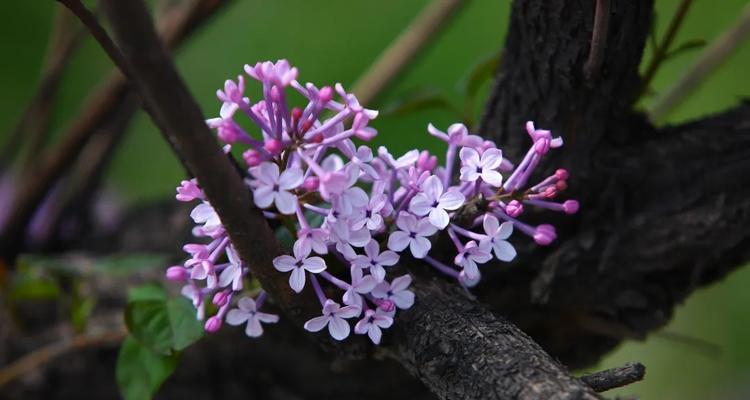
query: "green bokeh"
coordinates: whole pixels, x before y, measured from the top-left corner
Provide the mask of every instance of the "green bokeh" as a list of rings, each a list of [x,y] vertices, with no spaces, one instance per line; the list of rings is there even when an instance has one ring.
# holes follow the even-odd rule
[[[346,1],[259,1],[237,0],[179,50],[176,57],[180,71],[208,117],[219,113],[214,94],[226,78],[242,73],[242,65],[260,60],[286,58],[301,69],[300,80],[326,84],[341,82],[347,89],[427,1],[415,0]],[[617,393],[642,395],[644,399],[705,399],[736,394],[750,374],[750,315],[745,311],[750,303],[750,271],[740,270],[725,281],[697,293],[677,311],[674,321],[664,329],[665,334],[653,335],[643,343],[627,343],[601,363],[601,367],[614,366],[628,360],[640,360],[648,366],[647,380]],[[454,96],[458,82],[474,62],[498,50],[504,41],[509,9],[509,1],[474,0],[381,99],[385,104],[411,89],[434,86]],[[3,55],[0,64],[0,131],[6,134],[33,93],[42,62],[56,3],[52,0],[4,3],[3,23],[0,27],[0,47]],[[147,117],[139,113],[120,148],[110,172],[110,180],[129,202],[140,202],[171,195],[183,172]],[[750,95],[747,76],[750,65],[750,45],[746,42],[686,101],[668,117],[667,122],[679,122],[722,110]],[[73,60],[61,89],[53,124],[59,129],[76,116],[81,101],[109,70],[111,65],[92,41],[88,40]],[[439,145],[424,133],[428,121],[445,128],[455,118],[441,111],[420,111],[404,117],[381,117],[373,124],[381,133],[374,143],[387,146],[396,153],[417,147],[440,149]],[[747,0],[696,1],[675,42],[697,39],[712,40],[738,16]],[[698,55],[698,50],[673,58],[660,69],[653,86],[657,91],[667,89]],[[720,347],[720,355],[708,355],[701,346],[684,344],[666,336],[675,334],[706,340]],[[658,0],[659,33],[663,32],[678,0]],[[643,106],[649,106],[653,99],[645,99]]]

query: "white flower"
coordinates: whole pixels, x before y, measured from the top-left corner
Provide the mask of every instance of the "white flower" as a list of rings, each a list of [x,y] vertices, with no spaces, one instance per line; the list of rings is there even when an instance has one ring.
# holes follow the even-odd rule
[[[449,216],[446,210],[451,211],[455,210],[462,206],[465,200],[464,194],[456,190],[449,190],[443,194],[444,188],[438,177],[433,175],[426,179],[421,186],[422,191],[413,197],[409,206],[409,210],[413,213],[419,216],[423,216],[429,214],[429,220],[431,224],[440,229],[444,229],[449,223]]]
[[[310,253],[308,249],[304,249],[298,240],[294,245],[293,249],[294,257],[287,255],[283,255],[276,257],[273,261],[274,267],[281,272],[287,272],[292,271],[289,280],[290,287],[297,293],[301,292],[304,287],[306,280],[306,271],[313,273],[318,273],[326,270],[326,265],[323,259],[319,257],[308,257]]]
[[[490,214],[485,214],[483,222],[483,226],[486,234],[486,238],[480,241],[480,245],[484,244],[490,246],[494,251],[495,255],[499,260],[508,262],[514,259],[516,255],[516,251],[512,245],[506,240],[513,232],[513,225],[511,222],[507,221],[501,224],[496,217]]]
[[[475,149],[467,147],[463,147],[459,154],[462,166],[460,170],[460,180],[468,182],[474,182],[481,178],[485,182],[495,187],[501,186],[502,182],[502,175],[496,169],[502,164],[502,153],[499,149],[491,148],[484,151],[481,156]]]
[[[431,244],[427,237],[431,236],[437,232],[437,228],[432,225],[428,219],[420,219],[410,214],[402,212],[397,218],[396,223],[399,230],[395,231],[389,236],[388,243],[388,249],[398,252],[402,251],[409,245],[412,255],[416,258],[423,258],[431,248]]]
[[[388,250],[381,252],[379,251],[380,247],[376,240],[370,240],[364,248],[366,255],[358,255],[352,259],[352,265],[358,268],[369,268],[370,273],[377,282],[382,282],[385,277],[385,271],[384,267],[394,265],[398,262],[399,256],[395,252]]]
[[[250,171],[256,179],[253,183],[254,187],[253,191],[255,204],[261,208],[268,208],[273,202],[281,214],[293,214],[296,210],[297,197],[289,192],[301,185],[304,180],[302,170],[296,167],[288,168],[279,175],[279,168],[275,163],[269,162],[264,162],[250,170]]]
[[[278,315],[259,312],[257,311],[255,302],[252,298],[244,297],[238,301],[238,309],[233,309],[228,312],[226,316],[226,322],[231,325],[236,326],[247,323],[245,331],[246,335],[250,337],[258,337],[262,335],[263,331],[261,323],[276,323],[279,319]]]
[[[337,303],[327,298],[322,310],[322,316],[316,317],[309,320],[304,324],[304,328],[311,332],[317,332],[328,326],[330,335],[335,339],[340,341],[348,337],[350,330],[350,326],[344,319],[358,316],[361,312],[360,307],[350,305],[342,307]]]

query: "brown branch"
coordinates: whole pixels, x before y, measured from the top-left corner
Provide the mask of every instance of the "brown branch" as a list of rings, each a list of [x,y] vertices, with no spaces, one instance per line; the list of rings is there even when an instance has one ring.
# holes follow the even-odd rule
[[[628,363],[621,367],[617,367],[582,376],[581,381],[588,385],[597,392],[602,392],[634,383],[642,380],[645,375],[645,366],[637,362],[635,363]]]
[[[589,53],[588,57],[583,69],[585,77],[590,83],[599,77],[604,59],[604,53],[606,45],[609,27],[610,9],[610,0],[597,0],[594,17],[594,23]]]
[[[703,51],[696,62],[685,71],[662,95],[658,96],[653,105],[649,110],[649,118],[653,121],[657,121],[663,118],[676,107],[733,53],[747,38],[750,33],[750,5],[744,7],[744,9],[734,24],[726,30]]]
[[[17,378],[33,371],[39,368],[43,365],[67,353],[89,347],[102,346],[114,344],[118,343],[124,339],[127,334],[125,327],[119,327],[117,329],[96,333],[78,335],[55,342],[37,349],[6,366],[0,369],[0,388]]]
[[[311,291],[307,290],[299,297],[288,287],[287,278],[272,267],[272,259],[282,253],[280,247],[273,233],[259,210],[254,207],[249,190],[227,158],[206,125],[200,109],[179,76],[165,48],[161,45],[153,28],[147,11],[142,1],[128,1],[108,0],[103,2],[104,11],[110,21],[113,33],[131,71],[133,82],[153,119],[161,121],[164,135],[184,159],[189,169],[194,173],[211,204],[219,215],[237,251],[266,291],[292,318],[298,321],[318,313],[319,309]]]
[[[129,90],[123,76],[115,70],[108,77],[81,107],[81,113],[77,119],[73,121],[58,144],[40,157],[39,165],[31,172],[26,175],[30,178],[20,187],[11,205],[8,219],[0,237],[0,256],[6,265],[12,265],[17,254],[23,250],[26,227],[41,202],[54,184],[67,170],[93,134],[121,107]],[[195,0],[168,12],[159,23],[160,34],[167,46],[171,48],[179,44],[192,32],[199,27],[212,15],[229,2],[222,0]]]
[[[370,104],[382,90],[396,78],[425,46],[435,39],[440,29],[445,27],[450,20],[456,15],[461,6],[465,5],[469,1],[461,0],[432,0],[386,49],[381,53],[375,61],[355,84],[352,90],[362,104]]]

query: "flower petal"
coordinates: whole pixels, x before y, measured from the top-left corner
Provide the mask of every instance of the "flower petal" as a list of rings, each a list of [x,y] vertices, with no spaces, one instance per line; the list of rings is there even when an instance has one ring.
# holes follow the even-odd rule
[[[281,175],[279,179],[279,188],[283,190],[290,190],[296,188],[301,185],[304,179],[302,170],[296,167],[292,167],[284,171]]]
[[[394,265],[398,262],[399,258],[398,254],[392,251],[386,250],[376,257],[375,260],[376,263],[382,266],[390,266]]]
[[[241,310],[237,309],[231,309],[227,314],[225,319],[227,323],[233,326],[237,326],[242,324],[246,322],[249,318],[250,314]]]
[[[368,328],[368,335],[369,337],[375,345],[378,345],[380,342],[382,334],[381,329],[377,326],[373,324],[370,324]]]
[[[300,293],[304,287],[306,279],[306,274],[304,269],[300,268],[294,268],[290,276],[289,281],[290,286],[296,293]]]
[[[282,255],[277,257],[273,259],[273,264],[276,269],[281,272],[286,272],[290,271],[296,267],[296,259],[288,255]]]
[[[324,260],[320,257],[315,256],[308,258],[303,261],[302,267],[308,271],[314,273],[320,273],[326,269],[326,265]]]
[[[411,253],[414,257],[419,259],[423,258],[429,251],[431,247],[430,241],[424,237],[418,236],[410,240],[409,245]]]
[[[432,207],[434,201],[430,199],[427,195],[423,193],[419,193],[412,198],[409,205],[409,211],[419,216],[423,216],[430,212],[433,208]]]
[[[409,235],[402,231],[395,231],[389,236],[388,243],[388,248],[393,251],[398,252],[402,251],[409,245],[410,239]]]
[[[445,193],[439,198],[439,206],[444,209],[449,210],[455,210],[462,206],[465,201],[465,197],[462,193],[457,190],[450,190]]]
[[[311,332],[317,332],[323,329],[328,324],[331,317],[329,316],[321,316],[310,319],[304,325],[304,329]]]
[[[335,339],[340,341],[344,339],[349,335],[350,331],[350,327],[348,323],[343,319],[336,316],[332,316],[328,324],[329,334]]]
[[[443,230],[449,223],[449,216],[447,212],[441,208],[434,208],[429,214],[429,220],[432,225],[437,228]]]
[[[493,215],[488,213],[484,215],[483,223],[483,227],[486,235],[491,237],[495,237],[497,233],[499,225],[499,220]]]
[[[513,223],[509,221],[507,221],[502,224],[501,224],[497,233],[496,236],[499,239],[507,239],[512,234],[513,230]]]
[[[485,168],[481,175],[482,180],[492,186],[496,187],[500,187],[502,184],[502,175],[498,171],[490,170]]]
[[[274,199],[275,195],[271,186],[267,186],[263,185],[256,188],[253,192],[253,199],[255,204],[260,208],[268,208],[272,203]]]
[[[508,262],[514,259],[516,255],[516,251],[512,245],[508,242],[503,240],[496,240],[493,247],[496,255],[499,260]]]
[[[499,167],[502,162],[502,150],[495,148],[491,148],[484,151],[481,157],[481,163],[484,169],[495,169]]]
[[[287,215],[294,214],[296,210],[297,202],[297,197],[286,191],[282,190],[274,194],[276,195],[274,197],[276,207],[280,213]]]
[[[262,326],[260,322],[257,318],[257,315],[248,319],[247,325],[245,330],[246,336],[255,338],[259,337],[263,334],[263,330]]]

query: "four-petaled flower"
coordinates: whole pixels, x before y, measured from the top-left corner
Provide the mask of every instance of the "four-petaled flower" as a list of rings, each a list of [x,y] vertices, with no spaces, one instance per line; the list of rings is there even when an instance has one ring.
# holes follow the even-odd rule
[[[328,326],[329,333],[335,339],[340,341],[348,337],[350,330],[349,323],[344,320],[358,316],[362,312],[359,307],[350,305],[342,307],[337,303],[327,298],[322,309],[322,316],[312,318],[304,324],[304,328],[311,332],[317,332]]]
[[[365,276],[360,268],[352,266],[350,270],[351,276],[351,283],[343,296],[344,304],[357,306],[362,308],[363,304],[362,295],[371,292],[378,282],[370,275]]]
[[[516,251],[512,245],[506,240],[512,233],[513,229],[513,225],[511,222],[507,221],[500,224],[497,218],[490,214],[486,214],[484,218],[483,225],[486,237],[480,241],[480,245],[485,244],[490,246],[494,251],[495,255],[499,260],[508,262],[514,259],[516,255]]]
[[[501,150],[494,148],[487,149],[480,155],[474,148],[462,147],[459,154],[461,160],[462,166],[460,170],[460,180],[468,182],[474,182],[481,178],[485,182],[491,186],[498,187],[502,185],[502,175],[496,169],[502,164],[502,154]]]
[[[492,257],[489,245],[479,245],[473,240],[468,242],[455,258],[455,263],[463,268],[467,278],[470,280],[476,279],[479,275],[479,271],[477,263],[482,264],[488,262]]]
[[[395,252],[388,250],[380,252],[380,247],[377,241],[371,240],[364,246],[365,255],[358,255],[351,260],[352,265],[358,268],[369,268],[370,273],[377,282],[382,282],[385,277],[385,271],[384,267],[396,265],[400,257]]]
[[[208,234],[222,230],[223,230],[223,226],[218,215],[210,204],[204,201],[193,209],[190,215],[196,224],[203,224],[201,229]]]
[[[277,164],[270,162],[263,162],[258,166],[251,169],[251,173],[256,177],[255,181],[254,200],[256,205],[261,208],[268,208],[273,202],[280,213],[285,214],[292,214],[296,211],[297,197],[289,192],[301,185],[304,180],[302,170],[296,167],[288,168],[281,175]]]
[[[380,309],[374,311],[369,309],[365,311],[364,318],[357,322],[354,328],[354,332],[357,334],[367,334],[374,344],[379,344],[382,336],[381,328],[386,329],[390,327],[393,323],[393,318]]]
[[[433,175],[426,179],[421,186],[422,191],[413,197],[409,206],[409,210],[413,213],[419,216],[424,216],[429,214],[429,220],[431,224],[440,229],[444,229],[449,224],[449,216],[446,210],[451,211],[455,210],[462,206],[465,200],[465,196],[457,190],[449,190],[444,193],[443,185],[438,177]]]
[[[226,322],[231,325],[236,326],[247,323],[245,331],[246,335],[250,337],[258,337],[262,335],[263,331],[261,323],[276,323],[279,319],[278,315],[259,312],[256,307],[256,301],[248,297],[243,297],[237,302],[238,309],[233,309],[228,312],[226,316]]]
[[[415,297],[413,292],[407,290],[412,280],[411,275],[404,275],[394,279],[390,284],[386,281],[380,283],[375,287],[371,293],[375,298],[389,300],[393,302],[399,309],[408,309],[413,305]]]
[[[388,243],[388,249],[398,252],[403,251],[408,245],[412,254],[415,258],[423,258],[431,248],[431,244],[427,237],[431,236],[437,232],[437,228],[427,219],[419,219],[413,215],[403,212],[397,217],[396,224],[399,230],[395,231],[389,236]]]
[[[297,241],[293,248],[294,257],[287,255],[283,255],[276,257],[273,261],[274,267],[281,272],[287,272],[292,271],[289,280],[290,287],[297,293],[301,292],[304,287],[306,280],[306,271],[313,273],[320,273],[326,269],[326,265],[324,261],[320,256],[308,257],[310,253],[309,249],[305,249]]]
[[[242,279],[243,277],[242,262],[239,256],[233,246],[229,246],[226,251],[229,261],[229,265],[223,270],[219,276],[219,286],[224,287],[228,286],[231,283],[233,291],[240,291],[243,287]]]

